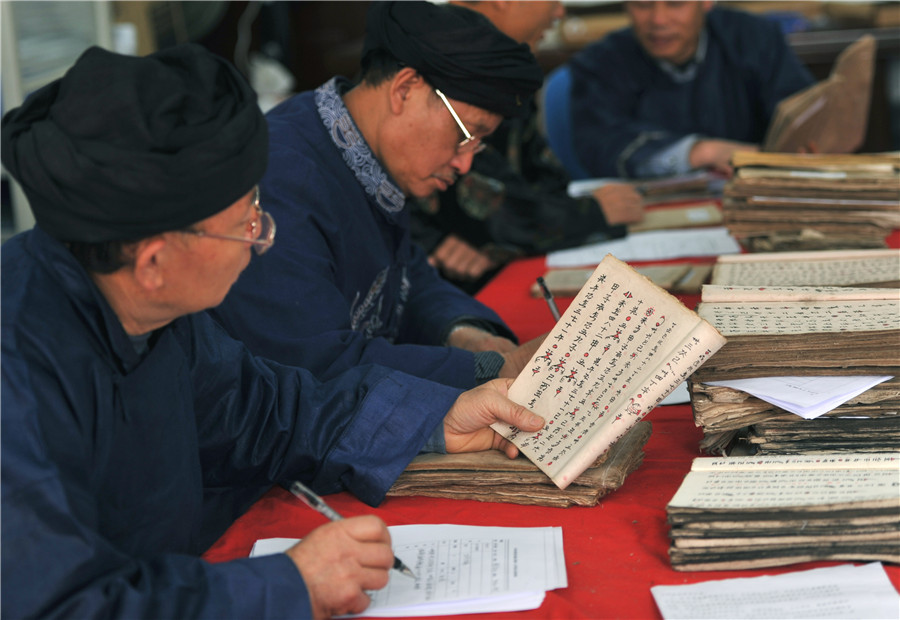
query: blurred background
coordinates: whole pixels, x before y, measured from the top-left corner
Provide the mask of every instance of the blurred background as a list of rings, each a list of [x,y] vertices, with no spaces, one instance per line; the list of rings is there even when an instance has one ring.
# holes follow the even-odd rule
[[[1,0],[0,5],[0,69],[2,112],[18,106],[30,93],[63,74],[86,48],[95,44],[121,53],[142,55],[183,42],[195,42],[232,61],[257,90],[264,111],[294,93],[314,88],[336,74],[355,76],[363,41],[367,1],[324,0],[312,1],[105,1]],[[900,151],[900,1],[880,2],[782,1],[718,2],[765,16],[780,23],[792,47],[818,80],[827,77],[837,55],[866,31],[877,37],[878,49],[868,133],[861,152]],[[577,50],[611,31],[629,25],[621,2],[566,1],[567,15],[548,32],[537,54],[546,73],[567,60]],[[23,195],[3,172],[0,220],[3,239],[34,224]]]

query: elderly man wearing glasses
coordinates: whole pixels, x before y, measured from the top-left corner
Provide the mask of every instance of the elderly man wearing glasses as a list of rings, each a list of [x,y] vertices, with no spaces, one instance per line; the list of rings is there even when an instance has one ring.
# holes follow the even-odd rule
[[[423,2],[373,2],[369,10],[360,82],[335,77],[317,89],[297,95],[267,113],[270,130],[270,166],[260,185],[263,202],[277,219],[283,241],[260,259],[253,261],[224,304],[212,312],[228,331],[260,355],[308,368],[324,379],[359,364],[376,363],[449,385],[468,388],[495,377],[515,377],[537,343],[516,346],[514,336],[495,313],[439,277],[420,248],[410,242],[409,201],[445,190],[469,170],[484,138],[496,129],[503,118],[528,113],[530,98],[542,82],[542,73],[528,47],[499,32],[484,16],[461,7]]]
[[[135,58],[90,48],[64,77],[36,92],[2,119],[2,164],[23,186],[38,225],[2,244],[2,450],[2,617],[7,618],[318,618],[362,611],[370,601],[365,591],[384,587],[394,560],[385,523],[373,516],[354,517],[317,528],[284,554],[211,565],[197,557],[256,499],[274,484],[299,479],[324,494],[346,489],[371,505],[381,501],[392,482],[427,442],[454,451],[501,449],[513,457],[516,451],[488,427],[497,420],[536,431],[544,422],[504,396],[510,380],[497,380],[466,392],[375,365],[351,369],[324,384],[307,371],[256,357],[200,311],[220,302],[253,255],[293,243],[289,237],[274,244],[274,219],[260,208],[256,188],[267,162],[267,128],[253,92],[233,66],[193,44]]]

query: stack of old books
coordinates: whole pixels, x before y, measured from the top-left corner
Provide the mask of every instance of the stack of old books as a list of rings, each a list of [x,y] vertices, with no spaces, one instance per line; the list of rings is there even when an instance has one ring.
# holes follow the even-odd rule
[[[651,422],[641,420],[621,439],[564,489],[560,489],[538,466],[522,456],[513,460],[496,451],[456,454],[423,454],[416,457],[388,491],[388,496],[422,496],[558,507],[595,506],[602,497],[621,487],[628,475],[639,467],[643,460],[643,447],[651,433]]]
[[[723,220],[730,233],[749,251],[813,250],[885,247],[885,237],[894,229],[900,227],[900,154],[860,154],[840,155],[739,152],[733,156],[734,177],[725,187],[723,198]]]
[[[721,257],[712,274],[715,284],[704,286],[698,313],[728,338],[727,344],[690,379],[689,386],[696,424],[704,430],[701,447],[709,453],[794,454],[843,451],[875,452],[900,451],[900,289],[876,286],[895,285],[900,269],[900,253],[896,250],[802,253]],[[734,379],[805,377],[882,377],[880,382],[814,419],[806,419],[739,389],[719,384]]]
[[[834,454],[811,456],[703,458],[695,459],[692,469],[666,508],[672,542],[669,552],[672,567],[679,570],[751,569],[817,560],[900,561],[900,496],[896,489],[900,465],[900,453],[878,455],[864,454]]]

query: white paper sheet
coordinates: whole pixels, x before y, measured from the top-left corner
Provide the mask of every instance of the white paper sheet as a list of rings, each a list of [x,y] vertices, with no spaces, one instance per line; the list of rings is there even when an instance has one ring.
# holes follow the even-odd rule
[[[900,599],[880,562],[860,566],[842,565],[771,576],[717,580],[687,585],[651,587],[651,592],[664,620],[721,618],[755,620],[772,618],[781,619],[897,619],[900,615]]]
[[[814,419],[859,395],[874,386],[892,378],[891,376],[806,376],[802,377],[770,377],[706,382],[710,385],[727,387],[745,392],[806,419]]]
[[[740,252],[740,245],[728,232],[726,227],[707,227],[686,229],[642,232],[633,233],[621,239],[612,240],[549,253],[546,258],[546,268],[558,268],[598,265],[606,254],[610,254],[623,261],[639,261],[662,260],[685,257],[716,256]]]
[[[659,404],[660,406],[667,405],[690,403],[690,396],[686,382],[682,382],[678,387],[662,400]]]
[[[445,525],[411,525],[390,527],[394,553],[417,575],[415,580],[392,570],[387,588],[371,593],[372,604],[360,617],[445,615],[491,611],[509,611],[538,608],[542,602],[546,591],[567,586],[561,527],[527,528],[484,527]],[[296,543],[296,539],[259,539],[251,552],[251,557],[281,552]]]

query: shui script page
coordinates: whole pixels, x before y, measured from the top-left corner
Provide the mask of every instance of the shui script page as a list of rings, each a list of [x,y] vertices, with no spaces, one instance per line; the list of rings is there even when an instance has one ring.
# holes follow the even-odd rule
[[[895,281],[900,279],[900,250],[865,250],[854,252],[849,251],[778,253],[722,256],[713,269],[712,284],[721,285],[766,286],[842,286]]]
[[[729,509],[801,506],[873,501],[886,501],[900,504],[897,494],[897,481],[900,474],[900,454],[884,454],[846,455],[819,455],[759,457],[705,458],[695,459],[694,465],[670,503],[669,507],[700,508],[706,509],[725,508]]]
[[[509,425],[495,424],[493,428],[511,441],[561,488],[565,488],[688,376],[725,343],[725,339],[711,326],[669,294],[611,255],[607,255],[510,388],[509,397],[542,416],[547,424],[537,433],[525,433]]]
[[[900,329],[900,315],[898,311],[898,299],[887,300],[811,301],[773,301],[718,303],[701,302],[698,307],[699,315],[709,321],[722,333],[728,336],[766,334],[796,334],[838,332],[862,332]]]

